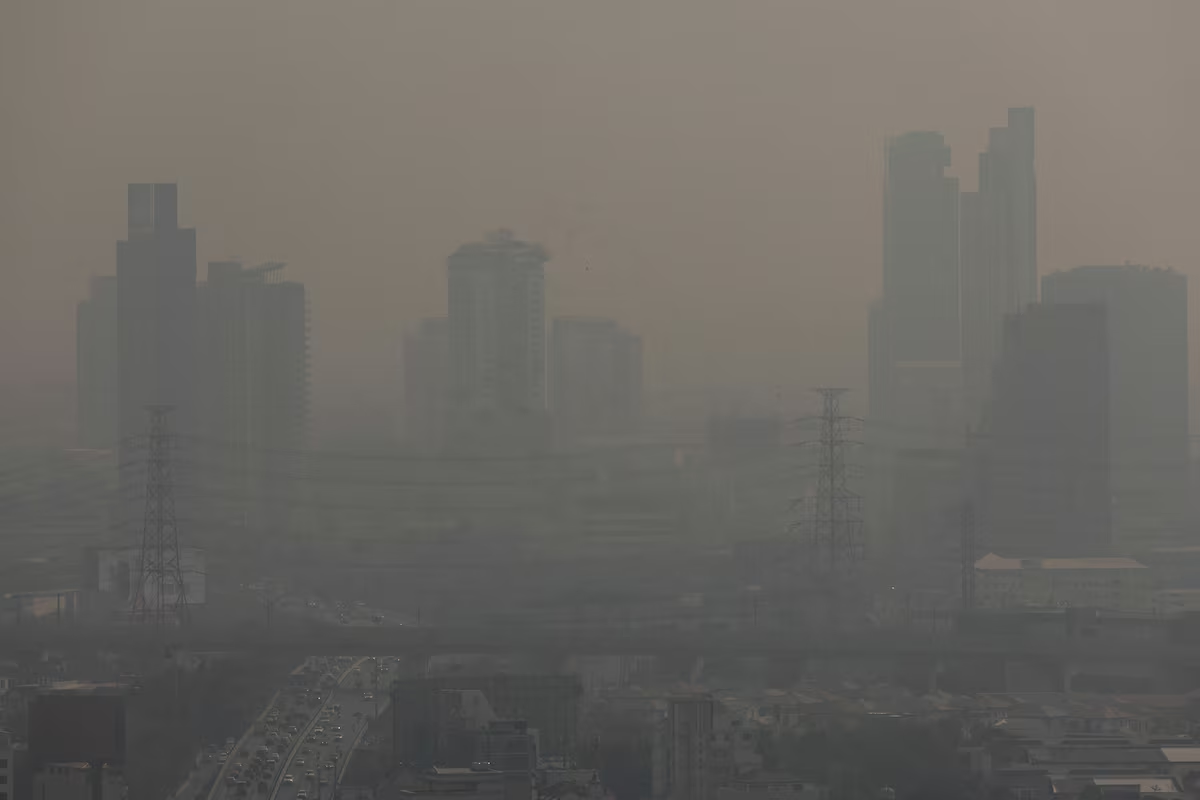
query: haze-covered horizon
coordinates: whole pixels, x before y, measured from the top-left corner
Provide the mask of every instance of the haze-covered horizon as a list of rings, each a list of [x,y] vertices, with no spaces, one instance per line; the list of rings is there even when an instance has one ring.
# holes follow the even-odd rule
[[[837,385],[865,388],[866,305],[879,294],[883,149],[886,136],[917,128],[942,131],[953,151],[952,173],[970,190],[989,127],[1003,125],[1008,106],[1038,108],[1039,259],[1042,273],[1089,263],[1147,262],[1196,276],[1197,159],[1192,142],[1200,109],[1189,82],[1200,66],[1189,38],[1200,19],[1195,3],[929,1],[899,4],[672,2],[572,6],[550,2],[207,2],[16,0],[0,17],[0,100],[6,112],[0,250],[8,283],[0,301],[0,375],[15,388],[73,382],[74,312],[91,276],[115,272],[115,241],[124,235],[125,185],[139,180],[180,183],[180,224],[198,229],[200,275],[210,259],[281,260],[308,288],[312,307],[315,421],[320,426],[357,409],[390,409],[399,393],[401,332],[421,318],[445,313],[445,258],[460,244],[501,226],[548,247],[547,312],[614,316],[644,336],[647,389]],[[56,421],[65,412],[35,400],[31,413]]]

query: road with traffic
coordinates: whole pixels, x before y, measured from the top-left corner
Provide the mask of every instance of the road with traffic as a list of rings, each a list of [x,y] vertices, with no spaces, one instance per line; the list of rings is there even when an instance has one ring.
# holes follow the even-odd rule
[[[384,659],[366,658],[358,660],[326,701],[317,719],[307,728],[285,763],[282,776],[268,800],[317,800],[331,797],[349,755],[372,719],[384,709],[388,700],[386,687],[393,667]]]
[[[300,748],[304,731],[313,725],[328,701],[331,691],[339,680],[348,679],[356,663],[353,658],[343,657],[311,658],[289,676],[289,685],[281,688],[270,704],[238,741],[227,740],[214,756],[222,767],[208,795],[208,800],[238,800],[269,795],[278,784],[282,773],[281,765]]]

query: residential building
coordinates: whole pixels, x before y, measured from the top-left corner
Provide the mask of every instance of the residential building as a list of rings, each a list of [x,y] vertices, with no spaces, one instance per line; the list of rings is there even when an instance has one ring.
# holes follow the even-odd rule
[[[1023,311],[1028,304],[1036,301],[1038,287],[1036,185],[1034,160],[1035,124],[1034,108],[1009,108],[1007,126],[990,129],[987,150],[979,155],[978,191],[961,194],[962,355],[968,423],[975,428],[990,394],[991,375],[1000,353],[1005,316]]]
[[[557,440],[563,445],[613,437],[628,436],[637,432],[640,418],[642,394],[642,340],[610,319],[582,317],[558,317],[553,320],[551,329],[550,398]]]
[[[544,266],[549,257],[540,245],[517,240],[510,231],[501,230],[488,235],[482,242],[463,245],[447,260],[451,433],[456,447],[474,450],[543,448],[549,432],[546,414],[546,354],[544,296]]]
[[[994,376],[990,423],[982,438],[987,451],[981,484],[981,539],[989,549],[1010,557],[1103,555],[1111,543],[1109,473],[1109,352],[1104,309],[1098,306],[1033,304],[1021,313],[1007,317],[1002,354]]]
[[[1007,558],[989,552],[975,563],[977,603],[984,608],[1036,607],[1041,608],[1067,607],[1088,608],[1116,611],[1153,611],[1155,603],[1154,582],[1151,570],[1133,559],[1121,557],[1038,558]]]
[[[443,446],[447,421],[447,406],[449,399],[449,378],[450,360],[449,329],[447,317],[423,319],[418,327],[405,335],[403,347],[404,389],[404,439],[412,447],[424,453],[439,452]]]
[[[77,438],[80,448],[109,450],[117,446],[118,398],[118,285],[116,276],[98,276],[91,278],[88,297],[78,305],[76,320],[77,370]]]
[[[1189,440],[1188,286],[1186,276],[1175,271],[1125,264],[1121,266],[1085,266],[1045,276],[1041,285],[1045,303],[1093,303],[1105,308],[1109,351],[1109,433],[1112,480],[1114,539],[1126,549],[1143,549],[1177,540],[1184,527],[1188,504]]]

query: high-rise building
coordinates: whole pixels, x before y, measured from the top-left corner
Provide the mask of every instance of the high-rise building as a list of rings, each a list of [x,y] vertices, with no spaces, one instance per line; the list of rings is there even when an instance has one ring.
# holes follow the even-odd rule
[[[417,328],[405,335],[403,348],[404,370],[404,439],[411,446],[423,452],[436,452],[443,446],[447,420],[446,409],[449,396],[448,376],[450,365],[449,330],[447,318],[424,319]]]
[[[888,141],[883,222],[883,295],[870,309],[868,394],[870,455],[867,515],[871,558],[883,558],[894,549],[888,540],[896,535],[892,505],[899,453],[907,449],[954,448],[962,441],[960,346],[958,181],[944,173],[950,162],[950,151],[940,133],[926,131],[905,133]]]
[[[309,371],[308,319],[305,286],[299,282],[284,280],[282,263],[268,263],[250,269],[235,261],[209,263],[207,283],[199,291],[199,363],[203,379],[198,390],[198,415],[204,438],[193,447],[206,453],[204,462],[213,468],[207,485],[224,488],[224,512],[243,519],[256,530],[278,531],[285,527],[291,500],[293,463],[307,442]]]
[[[992,371],[1000,350],[1005,315],[1019,312],[1038,298],[1036,185],[1034,162],[1034,108],[1009,108],[1007,127],[991,128],[987,150],[979,156],[979,191],[962,194],[962,354],[967,411],[972,427],[979,424],[989,393]]]
[[[912,132],[894,138],[888,143],[884,214],[883,299],[893,360],[913,362],[959,361],[959,279],[958,180],[944,174],[950,163],[950,150],[939,132]]]
[[[501,230],[488,235],[484,241],[464,245],[447,259],[450,366],[450,428],[457,447],[499,448],[543,446],[548,430],[546,414],[546,357],[544,295],[544,266],[549,257],[540,245],[517,240],[510,231]]]
[[[641,406],[642,380],[642,340],[611,319],[580,317],[558,317],[553,320],[551,330],[551,404],[557,439],[563,444],[598,438],[634,434],[638,428]]]
[[[177,187],[173,184],[131,184],[128,188],[128,237],[117,244],[118,322],[118,435],[122,443],[147,432],[147,405],[173,405],[171,421],[176,431],[188,430],[194,423],[193,398],[196,271],[196,230],[177,227]]]
[[[960,357],[958,180],[944,174],[950,162],[950,152],[941,134],[933,132],[911,132],[891,139],[888,144],[884,209],[883,298],[872,307],[870,319],[870,414],[873,421],[894,431],[904,431],[910,445],[928,446],[930,436],[938,436],[955,426],[952,420],[939,420],[934,430],[920,430],[924,421],[904,418],[904,408],[913,406],[895,395],[902,384],[908,394],[920,397],[929,392],[940,393],[940,388],[916,386],[912,381],[928,375],[941,388],[947,367],[956,374]],[[937,365],[937,369],[900,369],[900,365]]]
[[[117,376],[118,372],[118,302],[117,279],[115,275],[91,278],[89,296],[78,305],[76,321],[77,345],[77,434],[79,446],[92,449],[112,449],[117,445],[118,400]]]
[[[1042,281],[1042,299],[1049,303],[1095,303],[1105,308],[1110,358],[1109,389],[1114,538],[1122,545],[1148,547],[1180,532],[1188,506],[1188,403],[1189,395],[1187,278],[1172,270],[1126,265],[1122,266],[1090,266],[1049,274]]]
[[[1023,312],[1006,318],[1002,350],[993,381],[991,423],[983,438],[987,449],[982,497],[983,541],[990,550],[1009,557],[1102,555],[1111,543],[1109,452],[1109,346],[1104,308],[1097,305],[1064,305],[1032,304]]]

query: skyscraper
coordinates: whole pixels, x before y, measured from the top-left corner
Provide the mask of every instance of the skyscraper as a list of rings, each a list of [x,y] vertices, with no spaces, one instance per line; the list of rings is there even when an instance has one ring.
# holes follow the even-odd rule
[[[117,381],[118,401],[117,428],[120,463],[138,462],[148,429],[147,406],[166,405],[174,408],[167,420],[172,433],[195,433],[196,421],[193,385],[195,370],[196,230],[177,227],[177,190],[175,184],[130,184],[128,188],[128,239],[117,242]],[[145,477],[136,470],[123,470],[122,495],[130,505],[121,514],[136,526],[143,513],[136,499]],[[182,465],[176,465],[176,481],[186,483]],[[190,515],[183,502],[176,499],[182,516]]]
[[[128,238],[117,245],[118,317],[118,358],[119,434],[122,440],[146,432],[146,406],[154,404],[175,405],[174,424],[185,428],[191,424],[191,387],[194,370],[194,326],[196,275],[196,230],[177,227],[177,187],[173,184],[131,184],[128,188]]]
[[[959,328],[958,181],[943,174],[950,163],[950,151],[939,132],[912,132],[894,138],[888,143],[884,215],[883,297],[894,360],[912,362],[951,362],[959,360]]]
[[[448,398],[449,346],[448,320],[443,317],[423,320],[417,328],[405,335],[403,348],[404,370],[404,439],[412,446],[424,452],[435,452],[443,446],[446,423],[446,406]]]
[[[118,397],[117,377],[118,371],[118,302],[117,279],[114,275],[91,278],[89,296],[77,306],[77,441],[81,447],[95,449],[111,449],[117,445]]]
[[[1188,451],[1188,396],[1189,392],[1187,278],[1172,270],[1128,265],[1120,266],[1090,266],[1049,274],[1042,281],[1042,298],[1049,303],[1095,303],[1106,309],[1110,360],[1109,387],[1114,536],[1121,545],[1148,546],[1180,532],[1187,509]]]
[[[1019,312],[1038,298],[1036,185],[1034,163],[1034,108],[1013,108],[1008,111],[1008,126],[990,129],[988,149],[979,156],[979,191],[962,194],[962,353],[968,422],[973,426],[980,424],[994,367],[1000,348],[1005,315]]]
[[[930,375],[939,386],[945,383],[945,370],[957,371],[960,357],[958,199],[957,180],[943,173],[950,162],[950,152],[941,134],[930,132],[911,132],[891,139],[888,144],[884,211],[883,298],[871,309],[870,358],[870,413],[873,420],[894,429],[919,427],[919,421],[899,418],[902,403],[895,393],[902,382],[897,379],[898,365],[907,364],[910,376]],[[922,387],[909,385],[908,391],[921,394]],[[925,446],[928,442],[918,437],[914,443]]]
[[[490,234],[481,242],[462,245],[447,261],[448,282],[451,432],[457,446],[520,447],[544,443],[547,434],[545,362],[544,266],[549,257],[540,245],[517,240],[510,231],[502,230]]]
[[[940,133],[924,131],[906,133],[888,140],[883,217],[883,295],[871,308],[869,322],[869,425],[867,431],[872,447],[867,528],[873,540],[868,552],[883,557],[903,538],[896,529],[895,480],[903,450],[958,447],[962,439],[960,350],[958,181],[944,173],[950,162],[950,151]]]
[[[994,378],[990,429],[985,432],[987,452],[983,492],[983,537],[988,547],[1002,555],[1018,557],[1095,555],[1103,553],[1111,542],[1109,455],[1109,351],[1105,309],[1098,305],[1063,305],[1031,304],[1024,312],[1006,317],[1002,350]]]
[[[199,291],[201,385],[198,389],[200,425],[205,439],[197,446],[211,452],[204,463],[217,466],[209,484],[225,488],[233,502],[224,508],[244,519],[258,531],[280,531],[286,526],[292,488],[293,462],[306,444],[309,394],[307,301],[304,284],[283,279],[284,263],[268,263],[250,269],[235,261],[209,263],[207,281]]]
[[[610,319],[583,317],[558,317],[553,320],[551,328],[551,400],[556,436],[561,443],[570,443],[597,437],[629,435],[636,431],[640,419],[642,383],[642,340]]]

